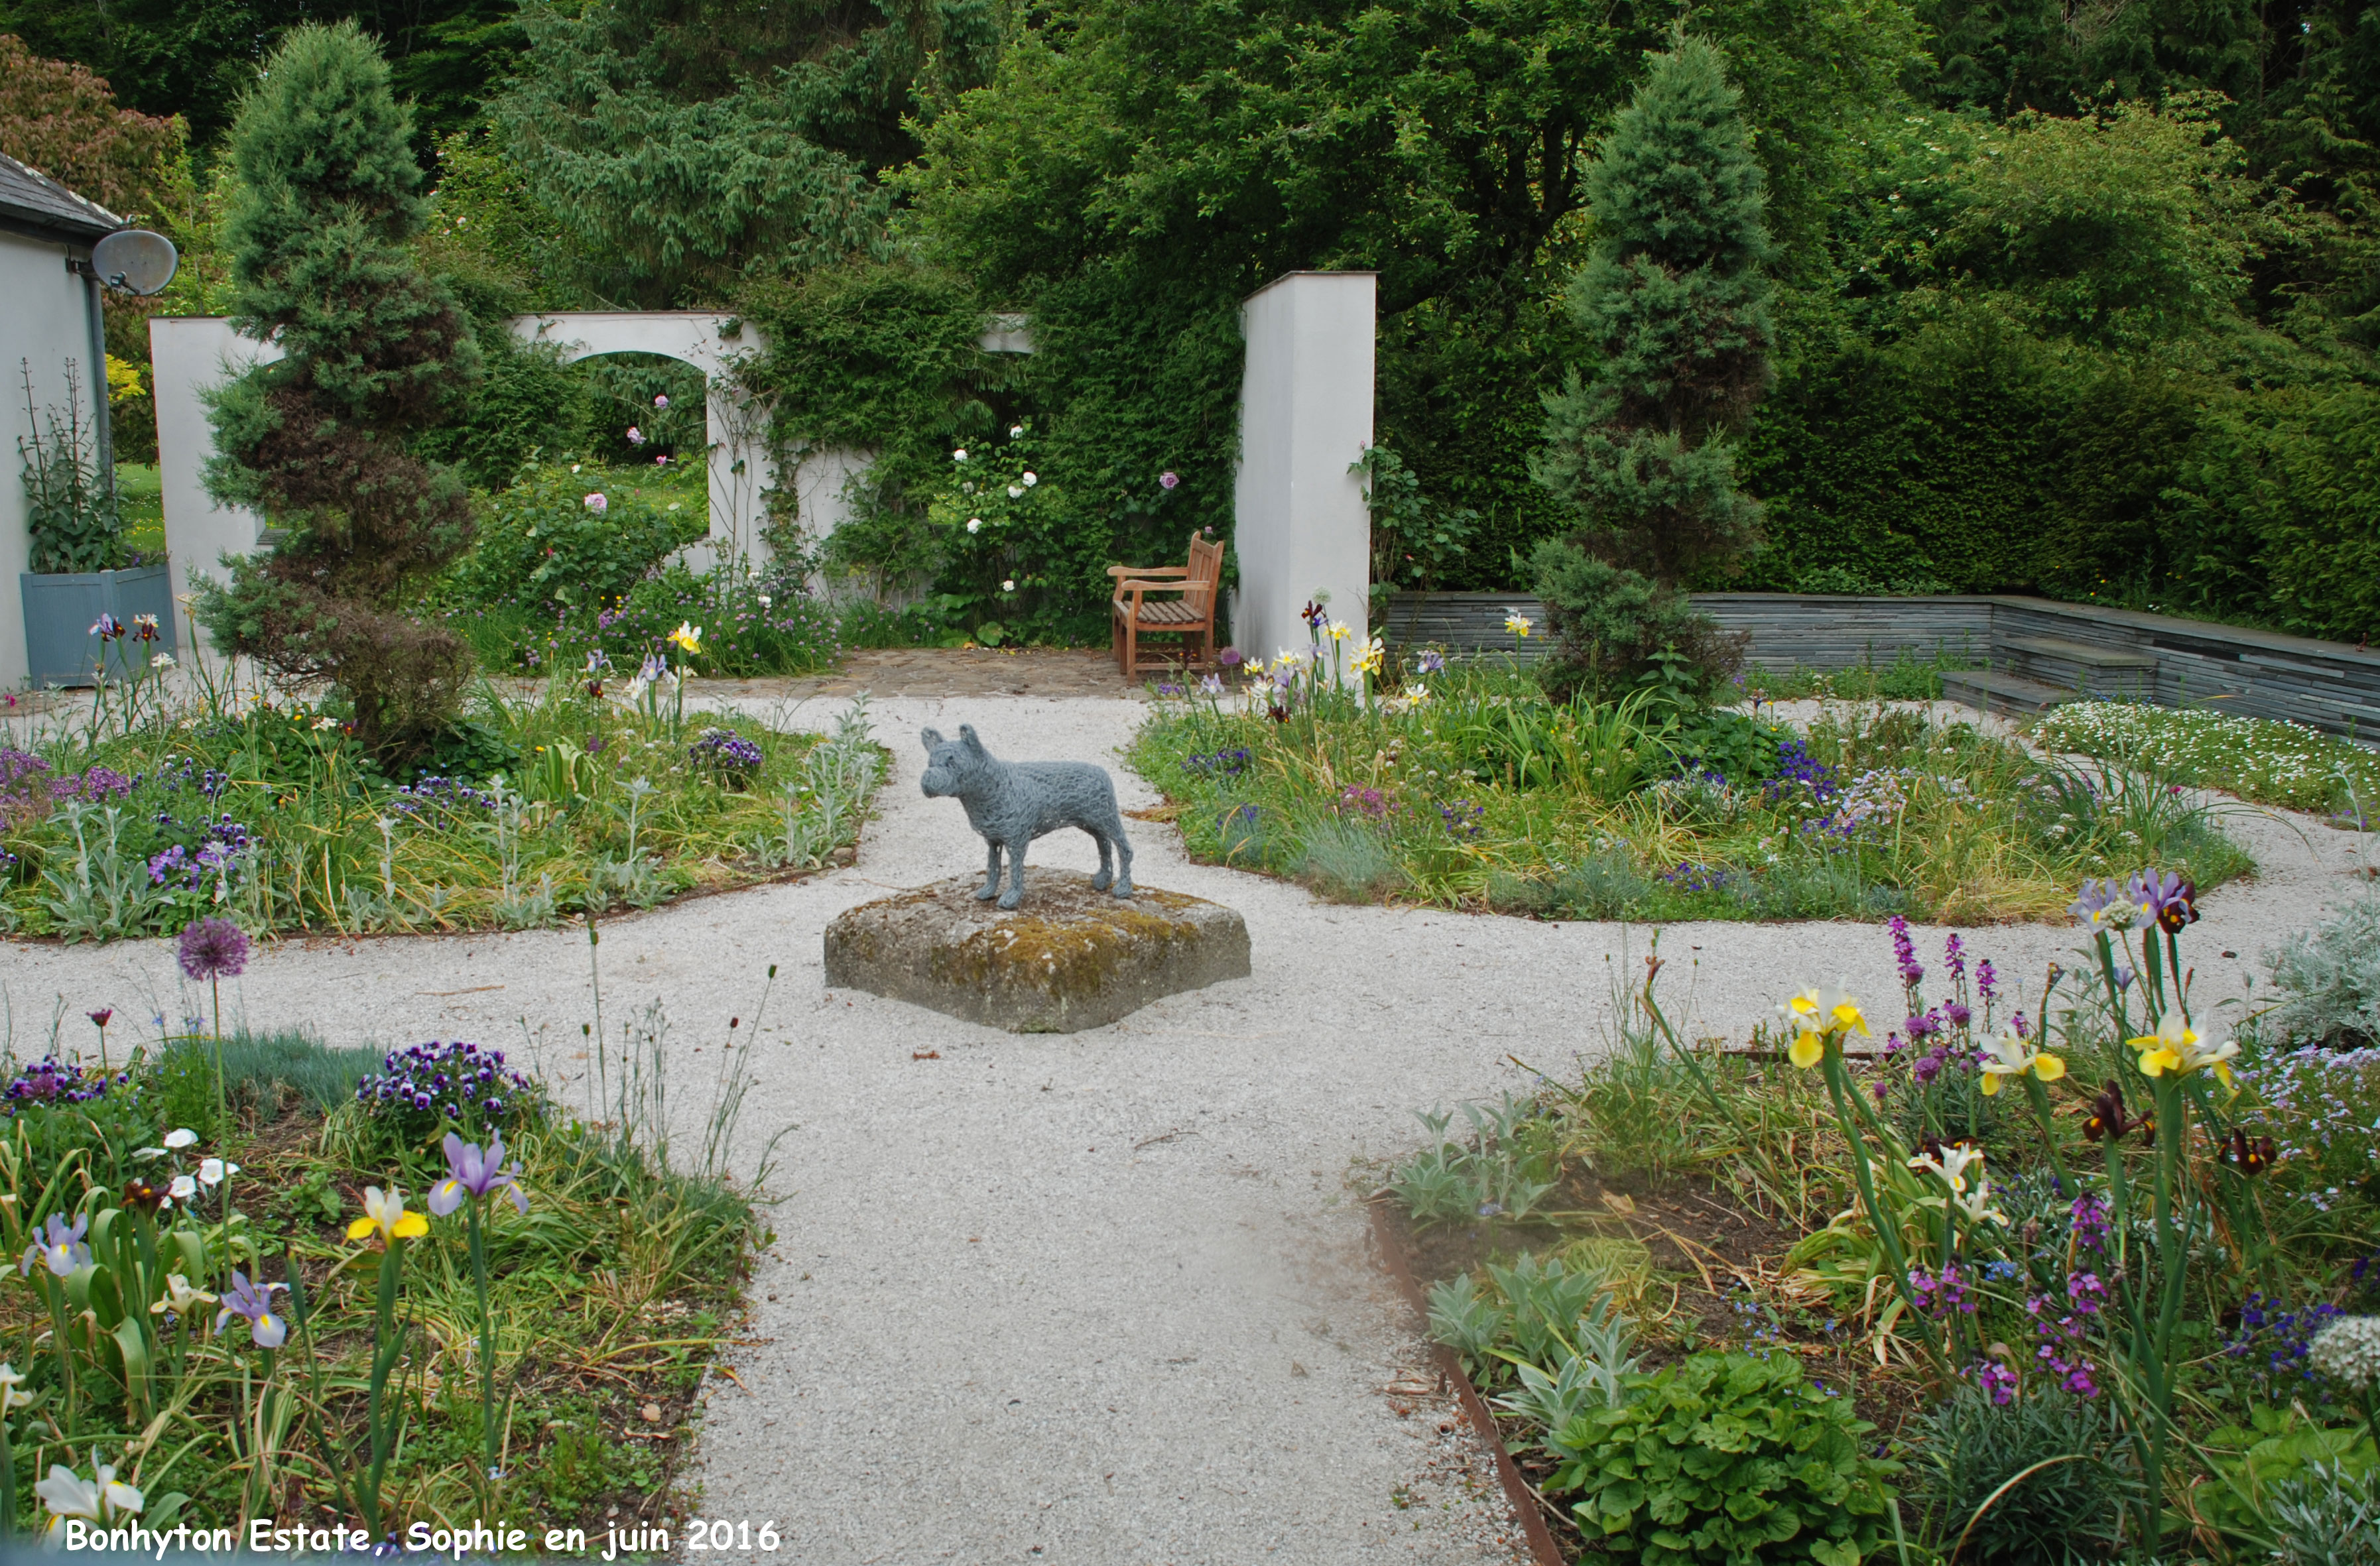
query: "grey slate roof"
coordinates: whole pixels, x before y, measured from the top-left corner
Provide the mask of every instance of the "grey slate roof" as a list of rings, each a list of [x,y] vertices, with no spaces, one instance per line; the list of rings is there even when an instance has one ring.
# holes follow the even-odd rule
[[[33,232],[43,237],[87,243],[127,225],[125,220],[17,160],[0,152],[0,226],[18,232]]]

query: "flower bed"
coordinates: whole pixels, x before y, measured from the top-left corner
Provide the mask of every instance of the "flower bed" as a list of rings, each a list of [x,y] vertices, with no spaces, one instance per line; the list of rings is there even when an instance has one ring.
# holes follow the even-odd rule
[[[2236,1036],[2187,996],[2192,892],[2176,874],[2148,871],[2084,887],[2072,906],[2087,924],[2073,965],[2024,994],[1952,936],[1937,963],[1893,929],[1904,992],[1890,1008],[1821,986],[1782,997],[1776,1020],[1737,1042],[1680,1039],[1658,1001],[1658,950],[1620,1002],[1621,1038],[1583,1079],[1452,1116],[1424,1115],[1429,1143],[1390,1178],[1431,1291],[1431,1328],[1496,1403],[1503,1434],[1573,1555],[1720,1561],[1765,1518],[1800,1520],[1779,1560],[2120,1558],[2344,1560],[2380,1548],[2380,1454],[2371,1425],[2380,1343],[2380,1189],[2372,1184],[2374,1059],[2245,1026]],[[1765,1469],[1746,1458],[1773,1449],[1819,1459]]]
[[[2123,702],[2077,702],[2055,708],[2034,723],[2033,737],[2046,748],[2105,758],[2176,783],[2217,788],[2252,801],[2304,810],[2338,812],[2356,825],[2380,815],[2380,759],[2371,749],[2295,723],[2203,710],[2176,710]]]
[[[883,761],[859,708],[832,735],[783,734],[739,715],[688,719],[674,688],[681,670],[655,659],[631,682],[554,680],[539,698],[513,700],[484,692],[468,727],[434,754],[398,771],[377,765],[331,711],[212,691],[184,709],[157,704],[140,686],[104,689],[90,721],[19,749],[0,747],[0,931],[98,941],[171,931],[201,912],[223,912],[249,930],[334,929],[344,933],[537,927],[575,913],[633,906],[823,866],[854,842]]]
[[[1362,648],[1366,689],[1343,690],[1329,676],[1330,642],[1232,690],[1218,679],[1167,694],[1135,742],[1134,765],[1174,800],[1186,844],[1199,858],[1294,876],[1343,901],[1403,900],[1555,917],[1652,920],[1920,917],[1965,923],[2056,916],[2070,900],[2072,881],[2155,856],[2208,887],[2251,868],[2246,855],[2176,792],[2119,768],[2047,764],[1973,727],[1880,707],[1835,709],[1805,731],[1732,710],[1693,710],[1645,692],[1615,705],[1551,703],[1524,674],[1481,663],[1450,666],[1426,653],[1393,696],[1368,690],[1381,653]]]
[[[501,1051],[451,1041],[394,1050],[329,1050],[302,1038],[157,1037],[107,1072],[49,1060],[17,1071],[0,1110],[0,1232],[18,1260],[0,1297],[0,1540],[109,1526],[242,1528],[251,1516],[314,1529],[346,1528],[357,1550],[414,1528],[535,1518],[535,1529],[577,1527],[600,1548],[610,1529],[672,1522],[695,1392],[716,1349],[733,1330],[753,1246],[768,1243],[752,1195],[710,1157],[669,1164],[660,1099],[660,1018],[605,1040],[609,1103],[557,1103]],[[707,1146],[724,1147],[748,1076],[738,1044],[757,1035],[729,1021]],[[185,953],[201,978],[240,953]]]

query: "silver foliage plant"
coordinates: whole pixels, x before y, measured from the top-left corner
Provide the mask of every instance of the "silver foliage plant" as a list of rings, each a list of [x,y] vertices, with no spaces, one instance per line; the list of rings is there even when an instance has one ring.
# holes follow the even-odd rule
[[[2281,1038],[2294,1042],[2380,1044],[2380,886],[2370,886],[2337,906],[2323,924],[2297,932],[2264,956],[2267,969],[2281,995],[2269,1018]]]

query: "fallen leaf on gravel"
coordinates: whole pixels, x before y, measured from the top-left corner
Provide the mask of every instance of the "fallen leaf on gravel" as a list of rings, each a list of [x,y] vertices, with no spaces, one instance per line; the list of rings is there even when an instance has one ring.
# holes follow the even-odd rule
[[[920,1052],[913,1052],[912,1061],[937,1060],[941,1058],[938,1050]]]
[[[663,1415],[658,1403],[649,1402],[640,1409],[640,1417],[648,1423],[659,1423]]]

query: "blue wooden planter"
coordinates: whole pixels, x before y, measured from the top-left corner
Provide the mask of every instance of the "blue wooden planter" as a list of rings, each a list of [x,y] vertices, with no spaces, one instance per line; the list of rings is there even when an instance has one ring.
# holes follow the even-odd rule
[[[157,652],[176,650],[176,625],[168,566],[162,563],[120,570],[69,574],[19,574],[30,682],[35,687],[91,686],[100,674],[103,653],[107,678],[119,679],[147,672],[148,662]],[[91,631],[103,613],[129,626],[137,614],[155,615],[162,639],[142,644],[129,636],[105,644]]]

